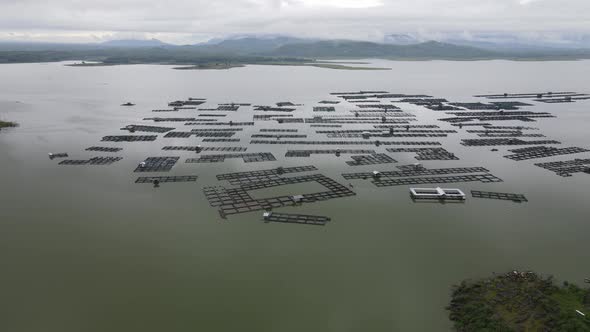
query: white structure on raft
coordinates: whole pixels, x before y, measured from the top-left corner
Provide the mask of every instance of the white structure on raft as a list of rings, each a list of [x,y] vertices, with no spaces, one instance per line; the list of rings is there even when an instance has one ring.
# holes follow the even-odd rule
[[[410,188],[410,193],[413,199],[423,199],[446,200],[465,200],[466,196],[460,189],[456,189],[442,188],[438,187],[436,188]]]

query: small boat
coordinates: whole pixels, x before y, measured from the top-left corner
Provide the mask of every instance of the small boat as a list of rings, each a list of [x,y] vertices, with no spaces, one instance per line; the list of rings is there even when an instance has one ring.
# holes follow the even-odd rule
[[[122,106],[135,106],[135,104],[130,102],[128,102],[121,105]]]

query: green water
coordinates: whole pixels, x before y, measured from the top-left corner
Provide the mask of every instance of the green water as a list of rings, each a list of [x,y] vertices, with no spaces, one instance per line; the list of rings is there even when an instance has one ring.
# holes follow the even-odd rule
[[[316,68],[253,66],[222,71],[176,71],[164,66],[133,66],[74,68],[56,64],[0,65],[0,119],[19,122],[21,127],[0,132],[0,313],[0,330],[13,332],[128,331],[446,331],[452,328],[445,311],[452,283],[514,269],[530,269],[579,283],[588,275],[590,177],[582,173],[566,179],[532,165],[535,161],[515,162],[501,157],[507,151],[491,152],[489,148],[469,148],[459,145],[460,134],[441,139],[445,147],[462,160],[424,162],[428,168],[484,166],[505,182],[492,184],[462,183],[448,187],[524,193],[530,201],[525,204],[471,198],[464,204],[422,204],[410,201],[407,187],[377,188],[367,181],[351,181],[358,196],[286,208],[280,211],[331,216],[333,221],[325,227],[263,223],[258,212],[221,219],[202,194],[202,186],[223,184],[214,179],[216,174],[287,166],[316,165],[322,173],[346,185],[340,173],[392,169],[391,164],[353,168],[345,164],[346,156],[315,155],[310,158],[282,158],[287,149],[321,149],[317,146],[250,145],[247,152],[274,152],[277,162],[245,164],[237,158],[214,164],[186,164],[181,161],[196,155],[190,152],[160,151],[163,145],[200,145],[201,139],[161,139],[148,143],[99,143],[101,136],[123,134],[119,129],[129,124],[153,124],[140,119],[152,116],[195,116],[190,110],[167,114],[149,112],[166,106],[167,101],[192,97],[208,97],[207,107],[224,102],[245,102],[267,105],[281,101],[303,102],[305,112],[334,91],[385,90],[395,93],[427,94],[455,101],[472,101],[475,94],[558,90],[588,92],[589,62],[517,62],[495,61],[467,62],[400,62],[374,61],[373,65],[394,68],[390,71],[341,71]],[[588,147],[589,100],[572,104],[535,104],[534,111],[549,111],[559,117],[530,124],[565,146]],[[168,175],[199,174],[197,183],[164,184],[157,190],[135,183],[134,167],[147,156],[181,156],[181,160]],[[106,167],[60,166],[47,158],[47,152],[67,152],[76,159],[105,154],[83,151],[92,145],[123,146],[122,161]],[[250,134],[277,125],[263,121],[254,128],[246,126],[238,143],[204,143],[210,146],[246,146]],[[422,124],[436,124],[447,130],[449,125],[435,120],[444,115],[408,105]],[[400,164],[416,162],[412,154],[394,154]],[[313,139],[326,140],[300,124],[292,124]],[[259,190],[256,195],[286,194],[283,188]],[[557,160],[588,158],[588,154],[547,158]],[[237,113],[233,119],[251,120],[251,112]],[[355,149],[371,148],[383,152],[385,147],[351,146]],[[137,103],[137,107],[119,107],[125,101]],[[167,123],[163,126],[182,127],[182,123]],[[498,125],[523,125],[510,122]]]

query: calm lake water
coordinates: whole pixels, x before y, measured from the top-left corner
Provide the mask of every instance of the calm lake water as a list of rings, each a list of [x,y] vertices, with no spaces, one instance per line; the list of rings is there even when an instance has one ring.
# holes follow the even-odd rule
[[[336,91],[385,90],[395,93],[427,94],[459,102],[481,100],[471,96],[486,93],[556,91],[589,92],[590,62],[519,62],[497,61],[467,62],[403,62],[373,61],[375,66],[391,67],[392,71],[340,71],[316,68],[253,66],[222,71],[178,71],[166,66],[139,65],[112,67],[74,68],[56,64],[0,65],[0,119],[18,121],[21,127],[0,132],[0,295],[0,330],[13,332],[120,331],[446,331],[452,329],[446,311],[452,285],[466,278],[477,278],[514,269],[529,269],[581,284],[589,276],[590,230],[590,176],[580,173],[566,179],[532,165],[536,162],[590,157],[584,154],[518,162],[502,158],[508,147],[491,152],[491,147],[465,147],[458,144],[462,134],[440,139],[444,146],[462,160],[423,162],[427,168],[484,166],[505,182],[492,184],[472,183],[451,184],[446,187],[524,193],[530,201],[524,204],[471,198],[464,204],[421,204],[410,201],[407,186],[379,188],[364,180],[352,181],[357,196],[289,208],[280,211],[331,216],[333,221],[324,227],[261,222],[260,212],[232,216],[223,221],[201,191],[204,185],[227,185],[214,179],[216,174],[287,166],[316,165],[322,173],[346,185],[341,173],[391,169],[396,165],[415,163],[414,154],[391,154],[400,164],[351,167],[344,164],[347,156],[316,155],[309,158],[283,158],[285,150],[325,148],[316,146],[250,145],[247,152],[273,152],[279,161],[247,164],[235,159],[213,164],[184,164],[195,152],[161,151],[163,145],[197,145],[201,139],[165,139],[144,143],[99,143],[102,136],[126,134],[118,129],[129,124],[154,124],[141,118],[153,116],[196,116],[193,109],[172,113],[151,113],[152,109],[165,108],[168,101],[193,97],[208,98],[207,108],[226,101],[268,105],[284,100],[304,104],[304,113]],[[590,100],[567,104],[536,104],[529,110],[550,112],[558,117],[532,123],[500,122],[496,125],[530,125],[566,146],[589,147]],[[148,156],[181,156],[181,160],[168,175],[199,174],[197,183],[164,184],[158,189],[135,183],[134,167]],[[83,151],[91,145],[122,146],[123,160],[110,166],[61,166],[46,157],[48,152],[68,152],[75,160],[103,154]],[[422,124],[437,124],[443,129],[457,129],[437,120],[446,115],[411,105],[403,108],[416,115]],[[251,133],[278,125],[268,121],[240,132],[241,143],[203,143],[207,146],[247,146]],[[384,152],[386,147],[351,146],[355,149],[369,148]],[[251,120],[250,110],[233,118]],[[134,108],[119,107],[125,101],[138,103]],[[183,128],[182,123],[164,123],[159,125]],[[288,128],[308,128],[301,124],[290,124]]]

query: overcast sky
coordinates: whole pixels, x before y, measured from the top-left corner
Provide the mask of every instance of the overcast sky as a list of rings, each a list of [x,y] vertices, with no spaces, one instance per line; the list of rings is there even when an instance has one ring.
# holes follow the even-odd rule
[[[530,32],[590,32],[590,0],[171,0],[167,1],[125,0],[0,0],[0,40],[25,40],[67,42],[87,42],[133,38],[137,39],[154,38],[173,43],[192,43],[233,34],[284,34],[304,37],[343,38],[370,40],[382,40],[384,35],[395,33],[417,33],[432,35],[453,31],[466,31],[466,34],[481,31]]]

